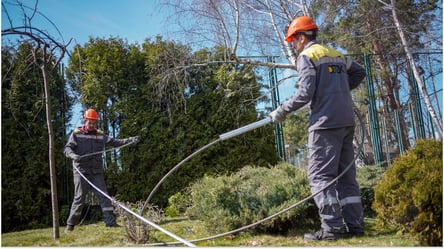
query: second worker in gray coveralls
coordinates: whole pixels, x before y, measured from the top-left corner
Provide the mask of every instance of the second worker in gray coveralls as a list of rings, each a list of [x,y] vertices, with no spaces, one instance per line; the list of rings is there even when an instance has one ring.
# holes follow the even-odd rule
[[[354,160],[353,140],[355,123],[352,99],[350,91],[358,86],[365,76],[365,71],[362,66],[333,49],[324,45],[319,44],[316,40],[318,28],[310,17],[304,16],[294,19],[289,26],[286,35],[286,41],[291,42],[298,53],[297,61],[298,81],[299,89],[293,96],[270,114],[274,123],[283,122],[288,114],[297,110],[310,103],[309,134],[308,146],[310,155],[308,176],[312,194],[318,192],[340,174]],[[362,236],[364,232],[363,214],[359,186],[356,180],[356,169],[354,164],[337,182],[314,197],[321,219],[321,229],[314,233],[308,233],[303,236],[305,240],[333,240],[355,236]]]
[[[105,184],[102,158],[102,154],[95,154],[90,156],[82,157],[81,156],[90,154],[96,152],[100,152],[105,150],[105,145],[110,145],[114,147],[118,147],[130,143],[138,143],[139,137],[132,137],[125,139],[115,139],[104,134],[103,131],[97,129],[96,125],[98,118],[98,113],[93,109],[88,109],[84,114],[84,125],[78,128],[72,132],[64,149],[64,154],[69,158],[73,159],[73,163],[88,180],[102,191],[107,194],[107,189]],[[78,223],[81,215],[85,200],[86,194],[91,190],[98,197],[102,211],[106,227],[114,227],[118,226],[113,210],[112,202],[98,191],[94,188],[90,186],[88,182],[84,180],[78,172],[73,169],[74,191],[74,196],[66,226],[65,233],[71,232]]]

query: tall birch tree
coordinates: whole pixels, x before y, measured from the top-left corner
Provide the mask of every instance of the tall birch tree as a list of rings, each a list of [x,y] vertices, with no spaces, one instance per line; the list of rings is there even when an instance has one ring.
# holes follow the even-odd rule
[[[434,123],[438,129],[439,136],[442,137],[442,124],[438,119],[434,109],[431,101],[427,92],[423,81],[421,77],[417,66],[412,54],[410,45],[406,38],[405,33],[403,26],[399,21],[396,6],[396,0],[390,0],[390,4],[385,2],[382,0],[377,0],[384,5],[384,7],[391,11],[393,18],[395,24],[400,37],[401,41],[409,62],[412,67],[415,79],[418,85],[427,107],[427,109],[431,116]]]

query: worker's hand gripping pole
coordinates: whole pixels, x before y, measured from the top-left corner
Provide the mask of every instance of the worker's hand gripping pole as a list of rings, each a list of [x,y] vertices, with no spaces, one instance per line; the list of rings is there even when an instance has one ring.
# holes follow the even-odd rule
[[[239,128],[229,132],[221,134],[219,137],[222,141],[233,137],[247,132],[249,131],[265,125],[271,123],[272,121],[271,117],[267,117],[267,118],[261,120],[250,124]]]

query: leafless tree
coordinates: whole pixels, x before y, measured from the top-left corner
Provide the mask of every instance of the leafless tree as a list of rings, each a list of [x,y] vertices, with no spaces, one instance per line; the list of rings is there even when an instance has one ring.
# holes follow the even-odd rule
[[[434,109],[431,101],[419,72],[419,71],[412,54],[411,49],[404,33],[403,25],[398,20],[396,5],[396,0],[390,0],[390,3],[387,3],[382,0],[377,0],[384,5],[384,8],[391,10],[394,21],[402,42],[402,44],[407,55],[408,60],[412,66],[414,76],[426,104],[427,109],[431,116],[434,123],[438,129],[439,136],[442,137],[442,126],[438,119]]]
[[[311,15],[308,9],[309,1],[305,0],[294,1],[286,0],[195,0],[188,1],[171,0],[164,0],[164,4],[174,9],[173,14],[168,18],[178,24],[181,30],[173,33],[182,32],[187,41],[193,41],[199,46],[213,46],[217,45],[226,48],[226,62],[235,59],[238,64],[250,64],[270,67],[271,68],[295,68],[296,55],[290,44],[285,41],[284,29],[296,15]],[[279,54],[287,58],[290,63],[275,63],[256,61],[239,55],[267,56]],[[184,20],[193,20],[191,22]]]
[[[57,69],[67,50],[68,43],[64,45],[62,37],[62,42],[57,41],[56,39],[45,31],[32,25],[33,18],[37,15],[41,15],[47,18],[37,10],[38,0],[36,0],[33,7],[29,7],[18,1],[14,4],[7,5],[2,2],[3,13],[5,13],[10,24],[9,28],[2,29],[2,37],[10,36],[14,36],[17,45],[26,42],[32,42],[35,46],[32,56],[34,57],[33,63],[39,67],[43,77],[44,93],[46,113],[46,119],[49,143],[49,164],[51,188],[52,213],[53,223],[53,239],[59,238],[59,227],[58,206],[56,180],[54,149],[54,135],[52,123],[51,104],[51,95],[49,85],[49,71]],[[7,7],[17,7],[21,9],[23,14],[23,24],[19,26],[14,26],[12,17],[9,15]],[[56,26],[48,19],[47,20],[57,29]],[[48,69],[47,65],[51,65]],[[58,56],[54,57],[56,53]]]

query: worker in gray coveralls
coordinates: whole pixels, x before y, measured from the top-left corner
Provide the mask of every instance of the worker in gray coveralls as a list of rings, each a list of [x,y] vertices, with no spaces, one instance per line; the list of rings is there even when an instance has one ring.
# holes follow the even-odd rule
[[[340,174],[354,160],[353,140],[355,123],[352,99],[350,91],[358,86],[365,76],[365,71],[362,66],[332,48],[319,44],[316,40],[318,28],[310,17],[304,16],[293,19],[287,30],[286,41],[291,42],[298,53],[297,61],[298,81],[299,89],[293,96],[270,114],[274,123],[283,122],[288,114],[301,108],[310,102],[309,135],[308,147],[310,156],[308,176],[312,194],[318,192]],[[320,231],[304,234],[304,240],[333,240],[355,236],[360,236],[364,235],[363,211],[360,194],[359,186],[356,180],[356,169],[354,164],[337,182],[314,197],[315,202],[319,210],[322,225]]]
[[[73,163],[88,180],[102,191],[107,194],[107,189],[105,184],[101,153],[80,158],[81,156],[96,152],[104,151],[106,144],[117,147],[130,143],[137,143],[140,137],[132,137],[125,139],[115,139],[104,134],[103,131],[97,129],[96,126],[98,118],[98,113],[93,109],[88,109],[84,114],[84,125],[78,128],[72,132],[64,149],[64,154],[69,158],[73,159]],[[91,189],[99,199],[106,227],[118,227],[113,210],[112,202],[98,191],[87,183],[76,170],[73,170],[74,184],[74,197],[69,216],[67,220],[67,226],[64,233],[70,233],[78,223],[84,204],[86,195]]]

